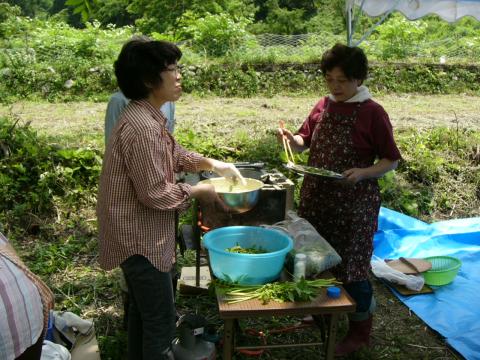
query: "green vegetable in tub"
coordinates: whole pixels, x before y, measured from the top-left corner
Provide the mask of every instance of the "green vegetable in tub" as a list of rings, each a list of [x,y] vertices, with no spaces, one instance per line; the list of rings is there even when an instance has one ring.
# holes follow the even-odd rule
[[[256,248],[258,247],[254,246],[248,248],[244,248],[237,243],[236,246],[230,247],[231,248],[226,248],[225,251],[232,253],[251,254],[260,254],[267,253],[269,252],[261,247]]]
[[[260,300],[264,304],[273,301],[281,302],[310,301],[316,297],[321,288],[342,284],[334,278],[328,279],[307,280],[302,277],[299,281],[293,282],[275,282],[262,285],[241,285],[220,280],[214,280],[210,283],[210,287],[214,287],[222,293],[226,302],[230,304],[256,299]]]

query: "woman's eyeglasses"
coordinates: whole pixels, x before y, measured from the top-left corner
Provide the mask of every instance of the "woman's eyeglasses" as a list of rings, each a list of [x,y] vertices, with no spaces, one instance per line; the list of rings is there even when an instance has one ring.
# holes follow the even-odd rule
[[[173,72],[175,72],[176,75],[180,74],[181,70],[181,67],[177,65],[173,65],[168,67],[164,70],[166,71]]]

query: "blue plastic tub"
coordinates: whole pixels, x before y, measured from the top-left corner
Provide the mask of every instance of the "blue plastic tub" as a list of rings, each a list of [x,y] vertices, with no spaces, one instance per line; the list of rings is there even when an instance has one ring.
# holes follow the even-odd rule
[[[278,279],[284,265],[286,255],[293,247],[293,241],[288,235],[278,230],[268,229],[260,227],[250,226],[230,226],[213,230],[205,234],[203,238],[204,245],[208,250],[211,269],[216,277],[225,280],[229,280],[236,281],[241,284],[264,284]],[[268,253],[256,254],[229,253],[226,249],[237,245],[246,248],[256,247],[265,249]]]

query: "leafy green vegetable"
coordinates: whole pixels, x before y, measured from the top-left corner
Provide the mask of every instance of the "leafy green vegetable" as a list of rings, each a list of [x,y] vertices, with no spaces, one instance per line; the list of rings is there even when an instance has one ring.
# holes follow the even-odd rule
[[[237,245],[229,248],[224,249],[228,252],[232,253],[251,254],[260,254],[267,253],[269,252],[261,247],[257,248],[254,244],[254,246],[248,248],[244,248],[237,243]]]
[[[307,280],[303,278],[295,282],[276,282],[263,285],[241,285],[220,280],[214,280],[209,286],[214,287],[223,294],[226,302],[230,304],[256,299],[260,300],[265,304],[271,301],[284,302],[293,302],[297,301],[302,302],[313,300],[318,294],[320,288],[332,286],[340,284],[335,278],[325,279]]]

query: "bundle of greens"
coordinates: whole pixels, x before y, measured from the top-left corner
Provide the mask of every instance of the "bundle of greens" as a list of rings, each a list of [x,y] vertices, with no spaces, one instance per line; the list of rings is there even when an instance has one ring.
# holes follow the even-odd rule
[[[260,285],[241,285],[217,279],[212,281],[210,285],[219,291],[224,297],[224,301],[230,304],[256,299],[260,300],[264,305],[270,301],[285,302],[293,302],[298,301],[300,302],[311,301],[318,295],[319,289],[340,284],[342,284],[334,278],[326,279],[307,280],[302,277],[299,281],[293,282],[277,282]]]

